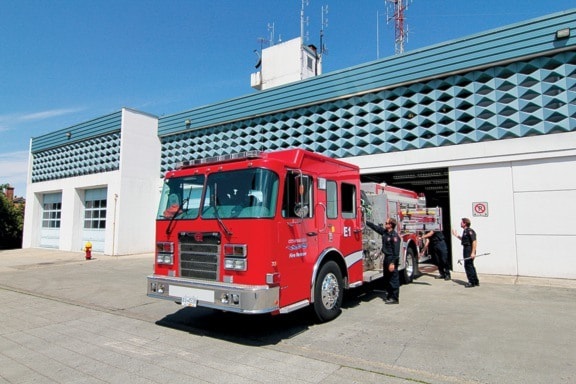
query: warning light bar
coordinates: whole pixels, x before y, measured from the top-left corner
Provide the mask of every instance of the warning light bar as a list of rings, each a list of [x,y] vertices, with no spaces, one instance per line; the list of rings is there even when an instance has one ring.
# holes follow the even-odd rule
[[[263,152],[264,151],[254,150],[250,151],[221,155],[199,159],[187,160],[176,163],[176,168],[178,169],[196,166],[217,163],[248,159],[259,158]]]

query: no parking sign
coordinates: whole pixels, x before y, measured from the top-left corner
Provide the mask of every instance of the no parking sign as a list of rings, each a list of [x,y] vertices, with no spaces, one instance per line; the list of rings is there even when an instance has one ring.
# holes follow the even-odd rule
[[[472,205],[472,210],[473,216],[478,216],[487,217],[488,215],[488,203],[486,202],[473,202]]]

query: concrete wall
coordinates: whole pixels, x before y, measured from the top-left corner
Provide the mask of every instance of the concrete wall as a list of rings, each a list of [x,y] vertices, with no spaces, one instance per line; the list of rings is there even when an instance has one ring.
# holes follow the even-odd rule
[[[118,214],[116,218],[116,225],[115,254],[130,254],[142,252],[149,252],[154,249],[155,239],[155,225],[156,211],[160,195],[160,191],[158,187],[160,176],[161,150],[160,141],[157,135],[157,120],[147,115],[126,111],[123,115],[122,146],[120,165],[120,176],[121,184],[118,193]]]

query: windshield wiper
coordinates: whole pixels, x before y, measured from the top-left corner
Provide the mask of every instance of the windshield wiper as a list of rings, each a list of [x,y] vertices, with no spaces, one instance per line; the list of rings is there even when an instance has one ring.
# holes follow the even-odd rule
[[[177,217],[178,217],[188,211],[184,211],[183,209],[184,205],[185,204],[190,200],[187,198],[182,201],[182,203],[178,206],[178,210],[176,212],[171,218],[165,233],[168,235],[171,233],[172,229],[172,225]]]
[[[217,183],[215,183],[214,186],[214,196],[213,205],[216,219],[226,233],[228,237],[232,235],[232,232],[228,230],[224,223],[220,217],[218,209],[217,200]]]

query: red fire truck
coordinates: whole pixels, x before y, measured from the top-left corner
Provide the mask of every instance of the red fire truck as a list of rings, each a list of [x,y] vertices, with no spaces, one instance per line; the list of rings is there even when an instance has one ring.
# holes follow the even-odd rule
[[[382,224],[387,216],[397,217],[403,240],[401,267],[405,281],[411,281],[417,269],[418,242],[413,226],[423,229],[436,228],[441,221],[439,210],[427,213],[421,199],[413,192],[372,184],[361,185],[358,166],[301,149],[290,149],[276,152],[253,151],[184,163],[166,174],[156,221],[156,257],[153,275],[148,276],[148,296],[177,302],[184,306],[205,307],[226,311],[251,314],[269,313],[274,314],[286,313],[310,306],[319,321],[329,321],[339,315],[344,291],[383,276],[379,236],[365,226],[365,219]]]

